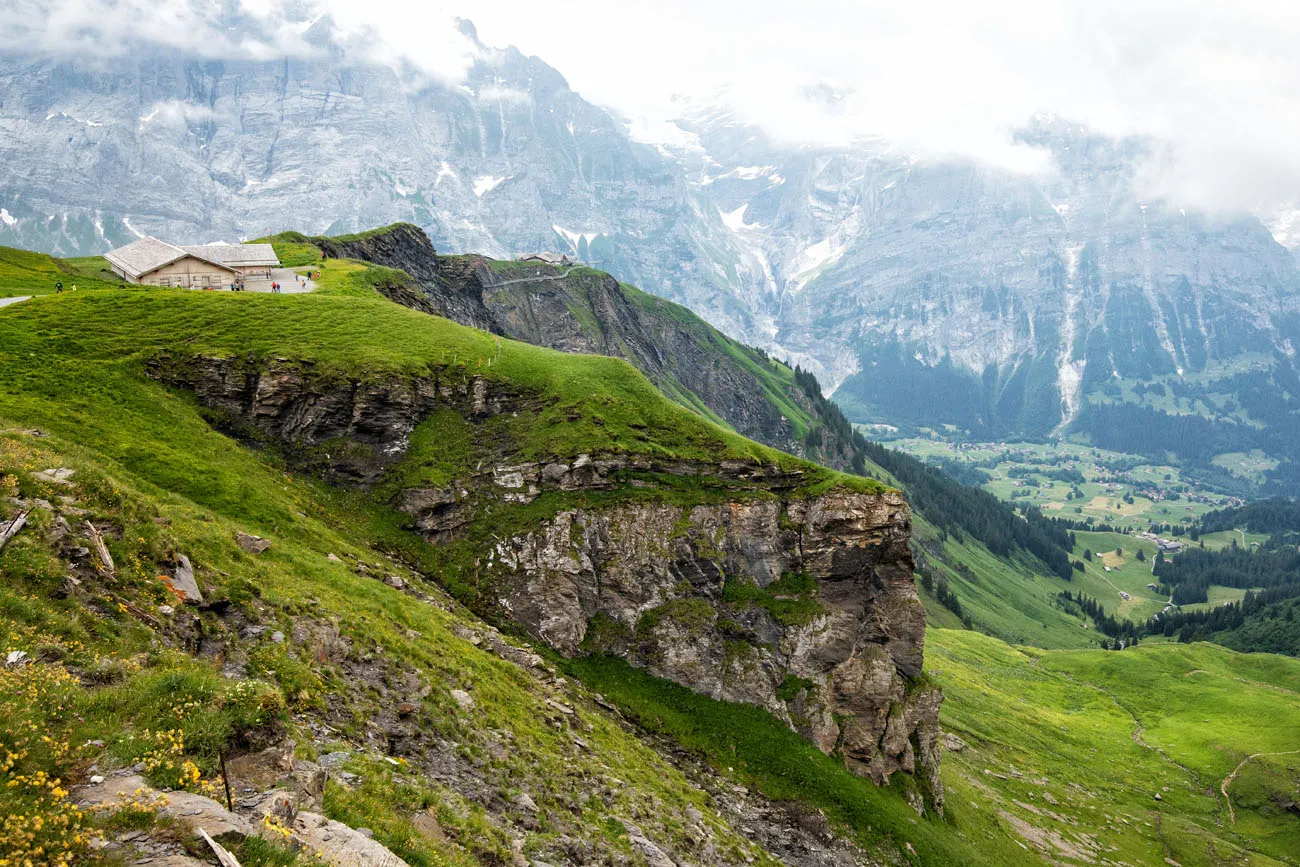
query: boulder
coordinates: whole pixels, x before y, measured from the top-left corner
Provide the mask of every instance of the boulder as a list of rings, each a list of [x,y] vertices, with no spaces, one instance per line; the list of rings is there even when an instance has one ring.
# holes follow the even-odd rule
[[[648,863],[650,867],[677,867],[676,862],[670,857],[657,845],[647,838],[642,830],[637,826],[628,822],[624,822],[632,848],[643,856]]]
[[[959,752],[969,747],[960,737],[950,732],[944,732],[941,738],[941,742],[943,749],[953,752]]]
[[[198,605],[204,601],[197,583],[192,565],[186,555],[178,555],[171,582],[171,586],[183,599],[185,603]]]
[[[75,471],[69,468],[50,468],[45,470],[31,473],[32,478],[50,484],[67,486],[72,484],[70,480]]]
[[[236,534],[236,541],[240,548],[250,553],[259,554],[268,549],[272,545],[270,541],[260,537],[246,533],[241,531]]]
[[[298,813],[291,828],[293,838],[302,844],[309,853],[318,853],[317,858],[334,867],[407,867],[407,862],[395,855],[380,843],[354,829],[316,813],[304,811]]]
[[[421,836],[435,844],[445,842],[447,838],[432,808],[422,811],[414,815],[411,820],[412,825]]]
[[[290,741],[267,748],[259,752],[227,759],[226,766],[227,779],[232,785],[258,789],[266,789],[271,788],[290,775],[294,767],[294,753],[295,745]]]
[[[79,787],[72,793],[76,801],[82,807],[115,806],[132,801],[137,803],[142,801],[155,803],[160,813],[196,831],[201,829],[217,839],[230,835],[242,838],[257,833],[252,823],[243,817],[233,813],[217,802],[204,796],[182,791],[160,792],[149,785],[140,775],[116,775],[106,779],[103,783]]]

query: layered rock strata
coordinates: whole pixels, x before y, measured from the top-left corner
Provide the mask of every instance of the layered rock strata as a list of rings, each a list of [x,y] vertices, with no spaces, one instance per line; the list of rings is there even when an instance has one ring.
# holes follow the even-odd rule
[[[412,517],[412,527],[436,545],[473,539],[466,529],[489,509],[528,504],[551,494],[557,507],[531,529],[491,541],[474,555],[495,598],[479,601],[565,655],[606,652],[709,697],[763,707],[826,752],[841,755],[850,769],[883,785],[897,771],[913,774],[924,802],[941,810],[938,711],[943,696],[922,675],[925,616],[912,579],[911,513],[899,492],[867,493],[842,487],[810,494],[800,471],[749,459],[699,463],[624,454],[578,455],[561,461],[484,463],[446,487],[405,487],[396,492],[392,503]],[[191,389],[216,420],[244,436],[274,440],[336,480],[370,485],[405,456],[411,431],[434,407],[454,407],[471,423],[525,404],[528,398],[478,376],[395,378],[364,383],[314,375],[312,364],[279,359],[258,362],[206,357],[158,358],[150,364],[156,378]],[[655,479],[692,477],[703,492],[695,504],[655,494]],[[597,507],[573,507],[573,493],[625,492]]]

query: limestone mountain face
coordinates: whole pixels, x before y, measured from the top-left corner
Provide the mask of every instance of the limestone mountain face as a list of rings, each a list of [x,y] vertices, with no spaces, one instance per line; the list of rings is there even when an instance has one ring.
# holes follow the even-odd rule
[[[291,229],[338,234],[403,220],[425,227],[440,248],[498,256],[581,246],[583,254],[654,290],[681,295],[687,282],[704,283],[711,268],[694,241],[692,192],[670,161],[651,147],[632,142],[611,115],[579,98],[551,66],[513,50],[479,46],[478,59],[463,83],[449,84],[355,57],[326,17],[306,33],[318,50],[312,56],[271,60],[204,61],[148,44],[119,58],[0,56],[0,243],[70,255],[98,253],[146,233],[181,242],[234,239]]]
[[[1025,140],[1050,152],[1060,171],[1045,177],[1011,175],[969,164],[904,160],[869,144],[835,150],[782,148],[724,112],[700,112],[682,122],[699,137],[702,155],[682,154],[694,184],[708,193],[748,251],[736,267],[736,284],[750,281],[749,309],[755,311],[758,340],[815,370],[854,420],[930,424],[945,422],[989,432],[1044,434],[1076,419],[1088,400],[1113,379],[1185,381],[1223,378],[1220,368],[1253,354],[1266,356],[1256,367],[1270,369],[1274,352],[1293,357],[1300,282],[1293,258],[1254,217],[1214,218],[1141,197],[1138,172],[1148,154],[1144,142],[1112,142],[1063,123],[1042,121],[1023,134]]]
[[[1253,217],[1215,218],[1143,197],[1139,174],[1151,154],[1144,142],[1108,140],[1053,120],[1029,125],[1024,139],[1049,151],[1060,170],[1046,177],[1011,175],[965,162],[904,159],[871,142],[829,148],[784,146],[722,109],[689,108],[678,123],[691,146],[650,146],[634,140],[612,114],[585,101],[544,60],[481,45],[464,81],[451,84],[362,58],[324,17],[305,31],[315,54],[274,60],[201,61],[152,45],[110,59],[7,55],[0,63],[0,243],[67,254],[91,254],[150,232],[182,243],[229,239],[289,229],[336,234],[404,220],[425,230],[438,250],[502,259],[534,251],[564,251],[655,294],[685,304],[724,332],[815,372],[854,421],[956,426],[984,434],[1041,436],[1087,425],[1088,406],[1112,400],[1118,383],[1197,388],[1177,410],[1273,431],[1293,427],[1300,397],[1292,391],[1300,277],[1295,258]],[[1300,458],[1300,445],[1251,435],[1233,446]],[[482,326],[500,318],[470,305],[456,318]],[[1284,403],[1286,419],[1268,415]]]
[[[392,503],[432,545],[455,546],[472,537],[472,523],[511,504],[540,506],[544,498],[599,494],[589,505],[556,508],[527,528],[493,522],[492,543],[472,552],[476,585],[492,588],[478,603],[483,611],[508,620],[565,655],[605,651],[710,697],[763,706],[826,752],[839,751],[853,770],[884,785],[895,772],[913,774],[924,801],[941,810],[943,794],[939,776],[938,713],[943,696],[922,677],[925,615],[913,581],[909,509],[898,492],[865,493],[839,488],[816,494],[802,489],[802,472],[752,460],[688,461],[615,454],[519,463],[505,445],[490,462],[442,487],[403,485],[392,492]],[[226,358],[157,356],[149,366],[157,379],[192,391],[215,423],[249,440],[274,443],[293,461],[344,483],[372,485],[404,458],[414,426],[432,411],[451,409],[472,425],[524,408],[532,398],[470,374],[454,380],[341,381],[289,360],[241,364]],[[677,490],[685,483],[700,491],[697,502],[652,494]]]

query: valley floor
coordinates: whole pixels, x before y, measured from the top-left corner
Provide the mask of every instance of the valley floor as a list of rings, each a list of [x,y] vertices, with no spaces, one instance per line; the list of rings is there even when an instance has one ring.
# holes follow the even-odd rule
[[[1293,862],[1300,849],[1300,755],[1285,753],[1296,748],[1300,721],[1300,662],[1267,654],[1241,654],[1210,644],[1143,646],[1124,651],[1047,651],[1015,647],[973,632],[934,629],[928,634],[927,671],[945,689],[943,728],[966,744],[945,754],[945,780],[955,821],[968,834],[993,836],[994,828],[971,829],[965,822],[989,823],[1055,863],[1201,864]]]

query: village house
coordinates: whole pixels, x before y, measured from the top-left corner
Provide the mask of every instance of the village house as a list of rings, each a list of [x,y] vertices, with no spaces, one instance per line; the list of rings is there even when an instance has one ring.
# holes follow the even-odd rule
[[[245,277],[270,279],[272,268],[279,268],[279,260],[270,244],[218,244],[179,246],[149,236],[104,254],[112,271],[128,282],[143,285],[195,288],[226,287],[242,282]]]

